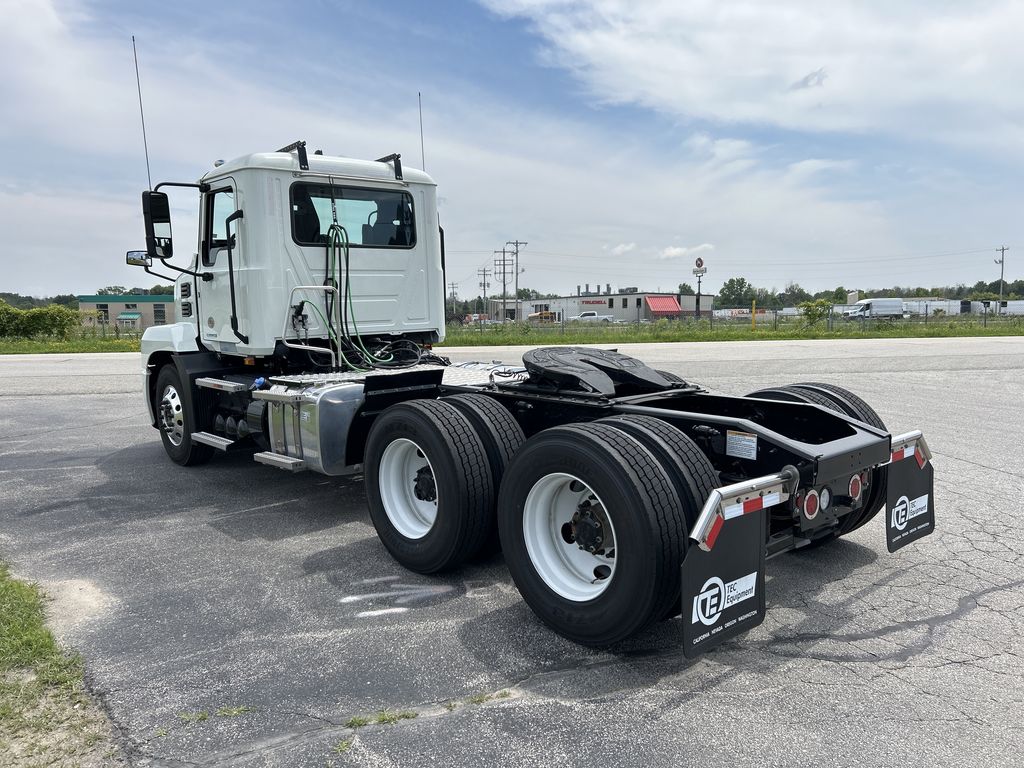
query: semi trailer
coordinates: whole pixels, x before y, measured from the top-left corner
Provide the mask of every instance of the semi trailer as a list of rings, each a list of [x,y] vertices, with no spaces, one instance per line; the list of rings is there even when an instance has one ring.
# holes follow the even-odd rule
[[[585,645],[608,646],[665,619],[681,616],[683,650],[692,657],[758,625],[765,615],[765,562],[782,553],[825,545],[871,522],[882,509],[888,549],[892,552],[934,531],[933,470],[927,442],[919,430],[893,437],[871,407],[844,387],[804,382],[728,397],[617,352],[585,347],[539,347],[513,363],[452,364],[433,349],[444,337],[445,254],[434,181],[424,172],[403,167],[398,153],[371,162],[307,152],[303,141],[277,151],[253,154],[216,166],[195,182],[165,182],[142,194],[147,249],[128,253],[127,261],[150,271],[155,262],[175,271],[176,324],[147,328],[141,344],[146,407],[170,460],[184,467],[199,466],[224,451],[248,451],[255,461],[281,471],[363,476],[370,518],[383,546],[400,565],[423,574],[442,572],[500,548],[517,589],[541,621],[560,634]],[[198,250],[184,265],[174,254],[168,187],[191,188],[199,200]]]

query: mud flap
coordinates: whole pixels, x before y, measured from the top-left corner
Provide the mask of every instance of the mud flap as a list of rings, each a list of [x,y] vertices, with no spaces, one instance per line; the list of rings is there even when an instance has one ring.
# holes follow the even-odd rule
[[[926,459],[918,449],[898,458],[895,453],[888,470],[886,524],[887,549],[891,553],[933,532],[935,528],[933,467],[931,461]]]
[[[727,640],[758,626],[763,621],[766,607],[764,591],[768,510],[762,509],[730,519],[722,526],[711,551],[706,551],[691,542],[682,566],[682,607],[684,656],[694,658]]]

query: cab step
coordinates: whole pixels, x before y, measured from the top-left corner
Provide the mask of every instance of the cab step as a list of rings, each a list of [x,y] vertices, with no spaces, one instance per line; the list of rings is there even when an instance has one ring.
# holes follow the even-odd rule
[[[286,470],[294,472],[305,470],[307,468],[303,459],[270,452],[258,452],[253,455],[254,460],[260,463]]]
[[[246,384],[209,377],[197,378],[195,382],[198,387],[207,388],[232,393],[236,393],[245,391],[249,388]]]
[[[216,434],[205,432],[194,432],[191,437],[193,442],[195,442],[213,447],[223,451],[227,451],[231,447],[236,444],[237,441]]]

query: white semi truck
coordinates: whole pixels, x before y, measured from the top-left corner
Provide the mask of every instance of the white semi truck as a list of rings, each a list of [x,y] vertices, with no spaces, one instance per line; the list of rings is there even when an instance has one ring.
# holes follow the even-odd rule
[[[383,545],[401,565],[423,574],[452,569],[479,553],[501,547],[516,586],[539,618],[560,634],[582,643],[604,646],[638,633],[651,623],[681,614],[684,650],[691,657],[759,624],[765,612],[765,560],[782,552],[825,544],[864,525],[888,505],[884,526],[890,552],[934,530],[933,481],[929,450],[920,431],[892,437],[869,405],[839,386],[808,383],[763,390],[741,397],[722,396],[615,352],[576,347],[542,348],[524,354],[523,365],[451,364],[430,349],[444,338],[444,240],[437,216],[435,182],[423,172],[402,167],[399,154],[367,162],[307,153],[304,141],[278,151],[254,154],[217,166],[195,183],[164,183],[142,194],[147,250],[128,253],[128,262],[150,269],[155,261],[176,272],[175,299],[179,323],[147,329],[142,342],[145,402],[169,458],[183,467],[201,465],[222,451],[249,451],[257,462],[291,472],[305,470],[334,476],[363,472],[370,517]],[[189,187],[197,192],[200,223],[198,251],[187,264],[175,263],[167,186]]]

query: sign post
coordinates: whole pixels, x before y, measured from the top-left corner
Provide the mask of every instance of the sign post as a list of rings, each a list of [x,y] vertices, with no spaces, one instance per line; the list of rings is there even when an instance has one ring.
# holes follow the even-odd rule
[[[702,277],[707,271],[702,258],[697,257],[695,263],[695,268],[693,269],[693,273],[697,278],[698,285],[697,287],[695,309],[695,316],[698,320],[700,317],[701,293],[701,281]]]

